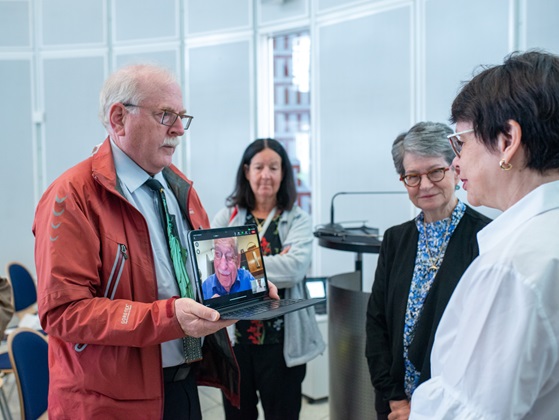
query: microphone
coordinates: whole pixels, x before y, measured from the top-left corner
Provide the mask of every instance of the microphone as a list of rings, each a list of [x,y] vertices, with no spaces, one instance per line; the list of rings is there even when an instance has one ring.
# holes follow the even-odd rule
[[[404,191],[343,191],[336,193],[332,196],[330,208],[330,223],[323,225],[321,229],[319,229],[321,235],[343,236],[347,234],[346,230],[340,223],[335,223],[334,210],[334,203],[337,196],[344,195],[389,195],[408,194]],[[358,230],[362,230],[361,228]],[[378,235],[378,229],[377,232]]]

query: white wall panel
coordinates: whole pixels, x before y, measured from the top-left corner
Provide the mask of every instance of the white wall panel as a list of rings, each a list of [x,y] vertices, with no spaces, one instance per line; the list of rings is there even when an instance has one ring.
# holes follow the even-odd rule
[[[1,140],[2,150],[0,154],[0,194],[2,201],[0,208],[0,274],[1,276],[7,263],[14,260],[20,261],[33,269],[33,237],[31,231],[34,214],[34,184],[32,127],[31,64],[30,60],[0,60],[0,96],[4,104],[0,113]]]
[[[190,151],[188,173],[192,177],[195,186],[211,219],[219,209],[224,206],[225,199],[233,190],[236,171],[244,149],[253,140],[251,122],[252,98],[250,86],[251,80],[251,42],[247,41],[194,48],[189,49],[189,78],[191,82],[187,88],[187,108],[194,117],[190,131]]]
[[[30,29],[29,25],[30,19],[29,15],[30,11],[29,3],[22,1],[0,1],[0,47],[28,47],[30,44]]]
[[[54,45],[85,44],[100,43],[104,41],[103,33],[104,11],[104,1],[96,0],[82,0],[78,1],[68,0],[50,0],[41,2],[42,12],[42,33],[43,45],[50,46]]]
[[[425,91],[426,119],[448,123],[451,104],[463,81],[470,80],[475,69],[481,64],[500,64],[508,52],[509,32],[508,33],[509,0],[470,0],[466,1],[456,0],[427,0],[425,11],[425,46],[426,86]]]
[[[287,0],[283,1],[269,0],[258,0],[259,8],[259,24],[262,25],[282,21],[298,19],[308,17],[310,0]]]
[[[559,26],[557,21],[559,16],[559,2],[556,0],[526,0],[526,48],[540,48],[545,49],[556,54],[559,53]]]
[[[403,7],[319,28],[319,59],[318,63],[319,85],[319,114],[317,119],[319,126],[320,169],[318,173],[321,200],[317,214],[321,222],[328,222],[331,196],[340,191],[383,191],[390,190],[403,191],[393,167],[390,151],[392,143],[397,134],[409,128],[412,107],[411,62],[410,8]],[[367,220],[370,226],[387,226],[407,219],[409,215],[409,202],[402,197],[394,199],[401,204],[387,211],[386,198],[378,197],[367,199],[363,196],[345,196],[336,198],[336,220]],[[336,257],[339,253],[331,256],[320,250],[320,275],[329,275],[343,272]],[[346,272],[352,270],[352,254],[347,267],[348,258],[344,256]]]
[[[45,154],[46,180],[48,185],[64,171],[89,156],[93,147],[103,141],[106,135],[103,127],[97,116],[99,92],[104,79],[104,59],[100,57],[78,57],[76,58],[65,58],[47,59],[43,61],[44,76],[45,136],[46,149]]]
[[[117,53],[114,60],[115,68],[119,68],[128,65],[142,63],[150,63],[162,66],[168,69],[176,75],[180,75],[179,68],[179,55],[178,50],[163,50],[161,49],[157,51],[145,51],[127,52]]]
[[[143,0],[139,2],[135,0],[119,0],[114,2],[114,38],[115,42],[146,40],[162,38],[177,38],[179,35],[179,23],[180,9],[178,0]]]
[[[234,1],[228,0],[205,0],[203,1],[191,1],[187,2],[186,16],[187,26],[187,33],[191,34],[211,32],[216,32],[240,28],[247,29],[251,26],[252,18],[252,0],[238,0]]]
[[[386,1],[382,0],[318,0],[318,8],[319,12],[336,10],[344,11],[352,7],[382,2],[387,3]]]

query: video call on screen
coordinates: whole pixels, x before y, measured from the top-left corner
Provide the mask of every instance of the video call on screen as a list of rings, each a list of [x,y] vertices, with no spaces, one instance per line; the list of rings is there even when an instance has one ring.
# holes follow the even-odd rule
[[[250,280],[250,286],[239,290],[230,296],[241,294],[247,295],[246,291],[257,293],[266,291],[266,282],[263,263],[255,227],[248,226],[219,230],[220,231],[196,232],[192,238],[192,249],[195,254],[198,274],[198,278],[201,290],[203,282],[215,273],[214,260],[215,245],[213,240],[221,238],[231,237],[236,239],[238,253],[235,257],[239,270],[244,270],[248,271],[253,279]],[[222,299],[209,296],[203,296],[204,300],[212,299],[213,300]],[[248,275],[243,273],[245,277]]]

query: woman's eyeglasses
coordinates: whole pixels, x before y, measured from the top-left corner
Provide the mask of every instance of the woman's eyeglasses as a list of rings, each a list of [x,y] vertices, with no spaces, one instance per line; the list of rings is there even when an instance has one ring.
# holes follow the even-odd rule
[[[400,177],[400,181],[402,181],[409,187],[415,187],[420,185],[423,175],[427,176],[428,180],[434,183],[442,181],[444,178],[446,173],[451,167],[442,167],[440,168],[436,168],[424,173],[413,173],[405,175]]]
[[[460,137],[462,134],[466,134],[474,131],[474,129],[470,129],[448,135],[447,137],[454,152],[458,158],[460,158],[460,154],[464,143],[461,139]]]

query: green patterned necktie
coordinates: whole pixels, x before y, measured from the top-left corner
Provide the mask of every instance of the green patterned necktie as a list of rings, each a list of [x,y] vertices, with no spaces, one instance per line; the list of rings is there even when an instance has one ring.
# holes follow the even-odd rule
[[[194,293],[186,271],[187,255],[186,249],[181,245],[175,221],[175,216],[169,213],[164,189],[161,183],[157,179],[150,178],[144,183],[151,189],[157,193],[156,195],[160,213],[160,217],[166,237],[176,279],[180,292],[180,296],[195,299]],[[201,339],[193,337],[187,336],[183,338],[183,345],[184,355],[187,363],[191,363],[202,359],[201,346]]]

